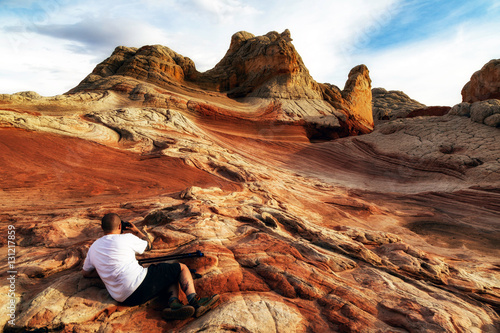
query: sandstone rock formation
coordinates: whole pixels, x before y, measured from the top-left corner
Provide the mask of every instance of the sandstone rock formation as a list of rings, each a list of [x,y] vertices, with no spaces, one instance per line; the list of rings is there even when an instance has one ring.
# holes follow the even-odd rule
[[[249,107],[263,109],[268,122],[270,117],[278,122],[290,122],[305,127],[314,138],[329,139],[362,133],[367,133],[373,130],[373,119],[371,111],[371,82],[367,66],[359,66],[351,71],[345,89],[341,92],[336,86],[319,84],[311,77],[300,56],[294,48],[289,30],[280,34],[274,31],[262,36],[256,36],[247,32],[239,32],[233,35],[230,46],[225,56],[214,68],[203,73],[197,71],[193,62],[164,46],[158,45],[137,48],[118,47],[109,58],[101,63],[76,87],[69,91],[70,94],[81,92],[108,89],[129,94],[130,99],[143,101],[146,106],[170,107],[173,99],[165,97],[173,92],[198,92],[201,87],[205,96],[219,96],[218,92],[244,103]],[[202,111],[196,106],[196,112],[213,112],[213,107],[200,107],[206,109]],[[264,114],[252,114],[251,118],[256,120]],[[172,102],[187,103],[176,99]]]
[[[493,59],[486,64],[478,71],[473,74],[470,80],[463,88],[461,93],[463,102],[472,103],[492,99],[500,99],[500,59]]]
[[[178,54],[167,47],[159,45],[145,46],[138,49],[128,47],[120,46],[115,49],[112,55],[101,63],[75,88],[69,91],[70,93],[84,90],[113,88],[119,89],[116,85],[123,81],[119,76],[127,76],[138,80],[152,83],[159,86],[167,86],[170,84],[178,84],[196,77],[197,73],[194,63],[190,59]]]
[[[373,117],[375,121],[384,120],[389,120],[406,117],[408,114],[414,110],[425,108],[425,105],[414,100],[404,93],[400,91],[388,91],[383,88],[374,88],[372,91],[372,103]]]
[[[463,87],[462,92],[463,102],[454,106],[450,112],[451,114],[470,117],[472,121],[494,127],[500,127],[500,59],[493,59],[483,66],[483,68],[473,74],[470,81]]]
[[[494,127],[500,127],[500,100],[496,99],[492,99],[483,101],[471,103],[463,102],[454,106],[450,111],[450,114],[458,115],[463,116],[470,117],[472,121]]]
[[[311,77],[300,56],[294,48],[289,30],[285,30],[281,35],[274,31],[262,36],[257,37],[247,32],[238,32],[232,36],[231,44],[224,58],[212,69],[201,75],[200,81],[208,86],[215,84],[215,90],[228,92],[228,97],[242,97],[249,96],[265,98],[308,99],[321,99],[321,92],[317,84]]]
[[[120,48],[70,94],[48,98],[32,93],[0,95],[0,170],[2,177],[0,196],[0,231],[5,235],[10,224],[16,227],[15,325],[8,324],[7,308],[0,309],[0,326],[7,332],[45,331],[77,332],[498,332],[500,328],[499,220],[500,214],[500,130],[452,113],[443,116],[393,119],[379,124],[373,132],[366,130],[367,99],[370,83],[366,67],[360,66],[352,70],[344,91],[332,85],[313,83],[302,90],[279,87],[280,94],[313,93],[318,96],[257,97],[250,94],[277,91],[268,88],[278,81],[264,81],[244,98],[229,98],[226,93],[209,86],[208,74],[196,73],[188,60],[157,46],[142,51]],[[142,306],[124,307],[112,300],[99,279],[84,279],[80,271],[88,246],[101,235],[99,220],[107,212],[116,212],[125,220],[147,228],[154,237],[154,250],[143,257],[202,250],[206,256],[182,261],[202,275],[195,283],[199,294],[220,293],[221,304],[201,318],[167,322],[160,317],[166,301],[159,297]],[[271,52],[282,44],[289,48],[287,32],[257,37],[244,33],[235,34],[228,54],[235,55],[251,45],[266,45]],[[319,114],[327,104],[333,112],[314,118],[303,105],[314,106]],[[1,286],[1,304],[10,303],[9,286]],[[308,77],[300,69],[278,80]],[[474,119],[489,119],[488,111],[474,111]],[[302,120],[294,120],[298,113],[287,115],[292,109],[304,112]],[[1,260],[0,269],[8,271],[7,260]],[[354,132],[370,134],[337,138]],[[248,75],[237,80],[258,80]],[[6,249],[5,237],[0,243]]]
[[[367,129],[364,133],[368,133],[369,129],[373,128],[373,120],[371,104],[372,100],[371,83],[368,68],[364,65],[358,65],[350,71],[348,79],[342,92],[344,98],[349,106],[349,110],[351,110],[351,117],[365,125]]]

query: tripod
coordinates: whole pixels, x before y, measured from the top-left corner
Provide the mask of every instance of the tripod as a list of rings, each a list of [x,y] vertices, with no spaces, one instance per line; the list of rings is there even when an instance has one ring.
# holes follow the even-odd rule
[[[189,258],[202,257],[205,255],[199,250],[196,251],[196,252],[176,254],[157,257],[146,258],[138,260],[139,264],[152,263],[170,260],[182,259]]]
[[[202,257],[205,255],[199,249],[195,252],[180,254],[168,255],[164,256],[139,259],[138,262],[140,264],[152,263],[170,260],[172,260],[190,258]],[[196,273],[196,269],[190,269],[191,272],[194,276],[194,278],[200,278],[201,276],[200,274]]]

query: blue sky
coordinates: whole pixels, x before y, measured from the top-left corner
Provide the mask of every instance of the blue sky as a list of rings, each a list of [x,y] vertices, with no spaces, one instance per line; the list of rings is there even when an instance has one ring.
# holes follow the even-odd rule
[[[259,35],[275,30],[279,32],[290,29],[294,44],[314,79],[318,81],[331,83],[343,88],[350,68],[362,63],[368,66],[372,80],[372,86],[403,91],[413,98],[427,105],[454,105],[461,101],[460,91],[472,74],[492,58],[500,58],[500,0],[453,1],[409,0],[325,0],[307,1],[285,0],[250,1],[236,0],[138,0],[131,1],[82,0],[0,0],[0,94],[31,90],[49,96],[63,93],[75,86],[119,45],[138,47],[149,44],[162,44],[194,60],[198,70],[203,71],[210,69],[223,57],[235,32],[243,30]]]
[[[414,0],[412,1],[401,1],[392,9],[394,14],[390,16],[390,20],[377,31],[370,35],[370,40],[367,46],[373,50],[377,50],[392,46],[429,38],[443,30],[471,21],[486,19],[492,21],[499,19],[498,15],[498,11],[488,11],[493,5],[493,1],[477,0],[434,1],[424,0]]]

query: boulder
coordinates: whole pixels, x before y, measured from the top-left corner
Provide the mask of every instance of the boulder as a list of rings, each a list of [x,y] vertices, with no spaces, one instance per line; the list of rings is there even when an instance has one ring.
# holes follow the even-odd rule
[[[463,102],[473,103],[490,99],[500,99],[500,59],[492,59],[479,70],[472,75],[470,80],[463,88],[461,93]]]
[[[470,109],[470,116],[473,121],[480,123],[485,123],[487,119],[491,116],[495,114],[500,114],[500,100],[496,99],[491,99],[483,101],[480,102],[472,103]]]
[[[496,99],[492,99],[488,100],[471,103],[463,102],[454,106],[450,111],[450,115],[454,115],[470,117],[472,121],[494,127],[500,127],[499,119],[500,109],[500,100]]]

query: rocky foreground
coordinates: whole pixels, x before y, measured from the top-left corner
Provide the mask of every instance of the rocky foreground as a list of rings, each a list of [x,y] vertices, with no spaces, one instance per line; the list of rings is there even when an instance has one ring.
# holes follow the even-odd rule
[[[11,325],[8,308],[0,309],[0,324],[7,332],[360,332],[500,332],[500,120],[500,102],[495,99],[495,65],[475,74],[468,87],[480,85],[481,99],[466,98],[443,116],[400,93],[374,89],[375,127],[371,109],[372,98],[371,83],[366,65],[357,66],[350,72],[344,89],[313,81],[292,44],[289,31],[256,37],[243,31],[234,35],[228,53],[215,68],[204,73],[197,72],[193,62],[163,46],[149,46],[138,49],[120,47],[68,94],[48,98],[29,93],[0,96],[1,232],[6,235],[10,225],[15,227],[15,322]],[[158,299],[137,307],[123,307],[112,300],[99,279],[82,278],[81,268],[88,246],[101,235],[99,220],[107,212],[116,212],[124,219],[146,227],[154,237],[154,250],[143,257],[203,250],[205,257],[182,261],[202,275],[195,283],[200,295],[219,293],[223,302],[201,318],[167,322],[160,318],[166,300]],[[0,303],[10,303],[9,286],[1,286]],[[7,258],[7,238],[2,239],[3,258]],[[8,261],[1,259],[1,272],[9,271]],[[417,116],[405,117],[418,108]]]

